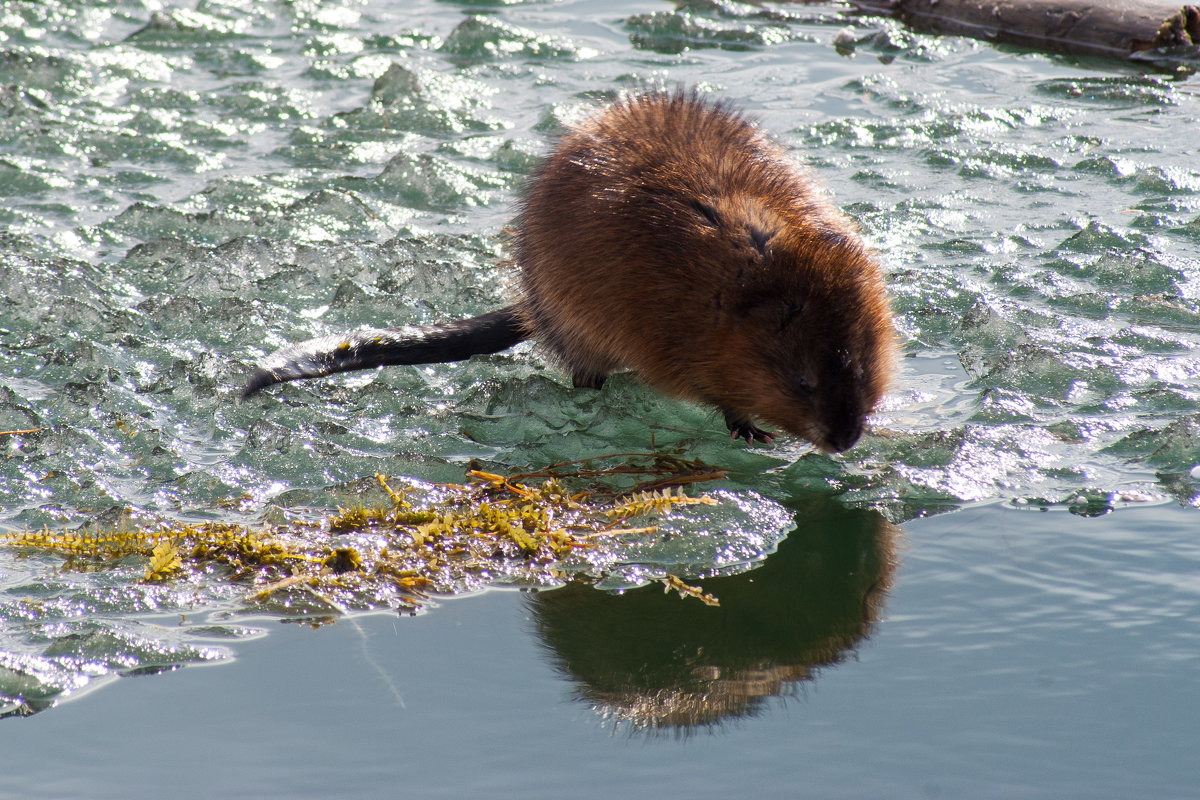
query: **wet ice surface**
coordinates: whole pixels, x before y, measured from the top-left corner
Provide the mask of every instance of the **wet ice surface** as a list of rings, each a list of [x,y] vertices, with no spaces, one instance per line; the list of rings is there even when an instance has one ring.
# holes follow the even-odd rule
[[[995,54],[965,41],[917,38],[882,23],[854,60],[828,58],[819,11],[707,6],[580,23],[552,36],[557,11],[541,7],[513,9],[510,19],[434,8],[398,29],[390,6],[295,7],[289,32],[267,4],[205,4],[202,11],[21,6],[26,16],[55,18],[36,47],[19,13],[10,14],[5,123],[4,425],[41,433],[8,441],[4,515],[14,525],[67,521],[120,504],[173,513],[209,508],[218,497],[357,477],[382,455],[411,474],[474,456],[518,467],[656,440],[726,455],[717,419],[623,383],[597,397],[572,389],[529,347],[466,365],[389,371],[286,387],[239,409],[229,401],[245,370],[266,352],[295,340],[365,325],[430,322],[487,311],[512,296],[498,232],[547,134],[604,96],[683,81],[734,97],[807,160],[884,256],[909,357],[870,437],[838,463],[793,445],[749,459],[750,481],[770,463],[828,475],[832,489],[901,519],[925,507],[991,499],[1065,502],[1083,492],[1195,501],[1197,450],[1197,171],[1173,133],[1195,117],[1190,83]],[[660,66],[627,72],[624,33]],[[703,68],[724,59],[740,68],[725,84],[699,81]],[[809,76],[783,79],[783,65],[806,54]],[[735,58],[723,32],[735,31],[755,58]],[[674,59],[680,30],[693,30],[692,50]]]
[[[1072,509],[1062,524],[1148,502],[1181,505],[1180,525],[1192,525],[1200,496],[1200,172],[1186,134],[1198,121],[1195,79],[914,35],[885,20],[844,20],[829,6],[757,7],[735,3],[471,5],[228,1],[193,4],[50,2],[5,5],[0,22],[0,430],[40,430],[0,437],[0,522],[7,528],[112,525],[125,518],[258,520],[273,508],[327,507],[324,492],[380,471],[429,483],[461,481],[470,461],[501,472],[656,445],[729,469],[724,510],[691,516],[686,565],[693,575],[762,560],[815,496],[897,521],[980,503]],[[531,346],[457,365],[389,369],[279,387],[240,406],[234,401],[244,375],[263,354],[293,341],[365,326],[432,322],[491,310],[512,297],[501,231],[548,136],[598,103],[622,94],[683,83],[735,100],[805,160],[882,255],[905,343],[898,379],[866,438],[837,459],[790,441],[770,450],[730,446],[716,413],[660,398],[629,377],[614,377],[600,393],[576,389]],[[224,658],[257,626],[166,631],[156,613],[219,614],[240,602],[214,579],[199,595],[130,587],[127,574],[58,573],[51,559],[29,562],[0,551],[5,694],[57,693],[115,673]],[[1124,555],[1081,540],[1081,559],[1124,575]],[[849,24],[853,56],[837,56],[831,42]],[[1168,575],[1163,591],[1186,607],[1191,595]],[[1166,639],[1167,657],[1181,658],[1188,648]]]

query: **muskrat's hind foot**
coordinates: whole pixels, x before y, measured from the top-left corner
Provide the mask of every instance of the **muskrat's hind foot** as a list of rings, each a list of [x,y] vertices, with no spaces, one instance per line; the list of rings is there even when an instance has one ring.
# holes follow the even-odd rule
[[[599,390],[603,387],[607,377],[606,375],[600,375],[576,372],[572,376],[573,388],[585,388]]]
[[[745,439],[751,446],[755,441],[773,446],[775,434],[761,429],[756,426],[747,418],[733,411],[725,410],[724,414],[726,424],[731,433],[731,440]]]

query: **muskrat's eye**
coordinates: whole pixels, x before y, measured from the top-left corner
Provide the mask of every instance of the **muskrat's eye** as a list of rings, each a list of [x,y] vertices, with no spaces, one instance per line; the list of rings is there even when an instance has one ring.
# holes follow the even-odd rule
[[[834,353],[833,358],[830,363],[831,371],[838,374],[842,374],[849,372],[856,375],[860,375],[862,371],[861,365],[857,364],[850,354],[847,350],[839,350]]]

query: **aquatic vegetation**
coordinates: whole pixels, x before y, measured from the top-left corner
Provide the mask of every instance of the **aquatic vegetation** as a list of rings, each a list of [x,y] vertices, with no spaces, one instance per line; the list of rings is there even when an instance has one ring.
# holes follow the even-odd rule
[[[0,532],[7,590],[0,598],[0,619],[8,639],[0,658],[0,717],[37,713],[98,679],[137,670],[160,670],[227,658],[229,641],[260,634],[251,621],[265,617],[322,627],[352,612],[383,610],[411,614],[435,606],[436,598],[496,587],[539,589],[570,584],[620,590],[657,582],[679,594],[684,605],[716,604],[717,599],[687,582],[695,577],[746,571],[764,560],[795,524],[791,512],[766,498],[713,487],[707,494],[684,489],[691,484],[721,480],[726,472],[698,461],[653,452],[617,454],[555,464],[533,472],[506,475],[470,468],[463,483],[441,483],[379,475],[347,481],[264,506],[247,506],[247,496],[212,501],[222,518],[205,520],[153,517],[137,509],[113,507],[79,527],[55,526]],[[59,653],[63,642],[77,643],[87,657]],[[240,510],[262,515],[249,519],[238,515]]]
[[[608,516],[623,519],[635,516],[640,516],[666,510],[675,505],[704,504],[715,504],[715,500],[705,496],[694,498],[685,496],[681,488],[673,495],[669,489],[656,492],[644,492],[636,493],[605,512]]]
[[[512,477],[475,470],[467,472],[470,483],[396,490],[384,475],[376,475],[383,501],[337,508],[336,512],[257,526],[226,522],[169,522],[124,530],[28,530],[0,534],[0,544],[17,550],[58,554],[66,571],[116,568],[136,559],[143,583],[195,580],[223,580],[252,587],[244,602],[295,611],[296,594],[335,610],[386,605],[413,611],[431,593],[453,593],[493,579],[523,585],[554,585],[597,564],[587,555],[621,547],[629,538],[655,535],[657,526],[628,527],[624,520],[665,514],[694,505],[715,505],[718,501],[709,495],[687,496],[681,484],[720,478],[724,473],[697,462],[660,454],[626,454],[611,464],[613,457],[556,465],[536,474],[539,482],[527,482],[534,474]],[[628,476],[646,479],[635,484],[674,487],[621,492],[597,479]],[[673,575],[660,575],[668,588],[710,604],[716,601]],[[591,488],[573,492],[566,481],[580,481],[586,476]],[[301,602],[297,608],[312,610],[314,604]]]
[[[676,591],[680,597],[694,597],[709,606],[720,606],[719,599],[710,593],[704,593],[700,588],[687,584],[675,576],[669,575],[659,579],[664,587],[664,592]]]

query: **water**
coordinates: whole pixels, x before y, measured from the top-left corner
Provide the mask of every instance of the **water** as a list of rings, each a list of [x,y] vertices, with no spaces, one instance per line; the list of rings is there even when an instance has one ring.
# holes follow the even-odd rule
[[[25,798],[158,796],[165,785],[180,798],[432,796],[519,798],[644,796],[664,791],[699,797],[744,796],[1051,798],[1193,798],[1200,770],[1195,761],[1196,537],[1167,506],[1134,508],[1083,521],[1065,511],[1027,512],[987,504],[909,524],[881,622],[865,627],[846,602],[862,587],[842,578],[848,554],[869,548],[872,515],[818,503],[805,509],[826,531],[787,539],[778,565],[711,585],[729,601],[721,610],[683,603],[651,586],[626,595],[495,592],[448,601],[416,618],[363,615],[317,630],[264,618],[245,621],[261,633],[238,644],[237,662],[118,681],[30,719],[5,723],[7,776],[0,795]],[[649,687],[688,664],[724,664],[725,698],[735,697],[737,669],[750,678],[740,686],[753,708],[688,734],[639,732],[577,698],[634,686]],[[786,673],[780,695],[757,695]],[[852,649],[829,649],[834,638]]]
[[[557,796],[581,763],[593,771],[579,789],[781,793],[805,785],[821,796],[1190,797],[1199,776],[1193,763],[1200,474],[1200,171],[1190,135],[1200,116],[1195,77],[916,35],[884,19],[844,19],[834,6],[615,3],[229,2],[6,2],[0,9],[0,430],[40,430],[0,436],[0,524],[11,529],[205,520],[250,521],[332,507],[378,471],[427,483],[460,482],[469,462],[505,473],[602,453],[668,448],[728,469],[726,490],[784,524],[721,538],[728,516],[693,516],[685,578],[716,564],[756,566],[792,524],[796,529],[762,567],[704,583],[726,601],[719,611],[648,588],[619,596],[570,588],[529,597],[500,591],[443,602],[420,617],[350,616],[314,632],[245,613],[244,591],[214,576],[157,588],[134,583],[144,564],[88,573],[58,570],[59,560],[0,551],[0,689],[5,711],[42,714],[3,723],[12,796],[69,796],[84,784],[129,797],[150,792],[146,764],[202,753],[226,771],[187,778],[188,794],[279,795],[289,775],[306,793],[369,796],[400,782],[433,795]],[[464,364],[368,373],[282,387],[239,407],[240,379],[262,354],[295,340],[378,323],[425,322],[482,312],[507,301],[513,278],[495,265],[518,186],[560,125],[617,94],[680,84],[736,100],[808,164],[882,255],[906,347],[896,385],[860,446],[835,459],[788,441],[771,450],[730,447],[718,415],[657,396],[620,376],[598,393],[576,390],[530,346]],[[832,41],[846,27],[857,45],[839,56]],[[108,731],[135,731],[118,754]]]

